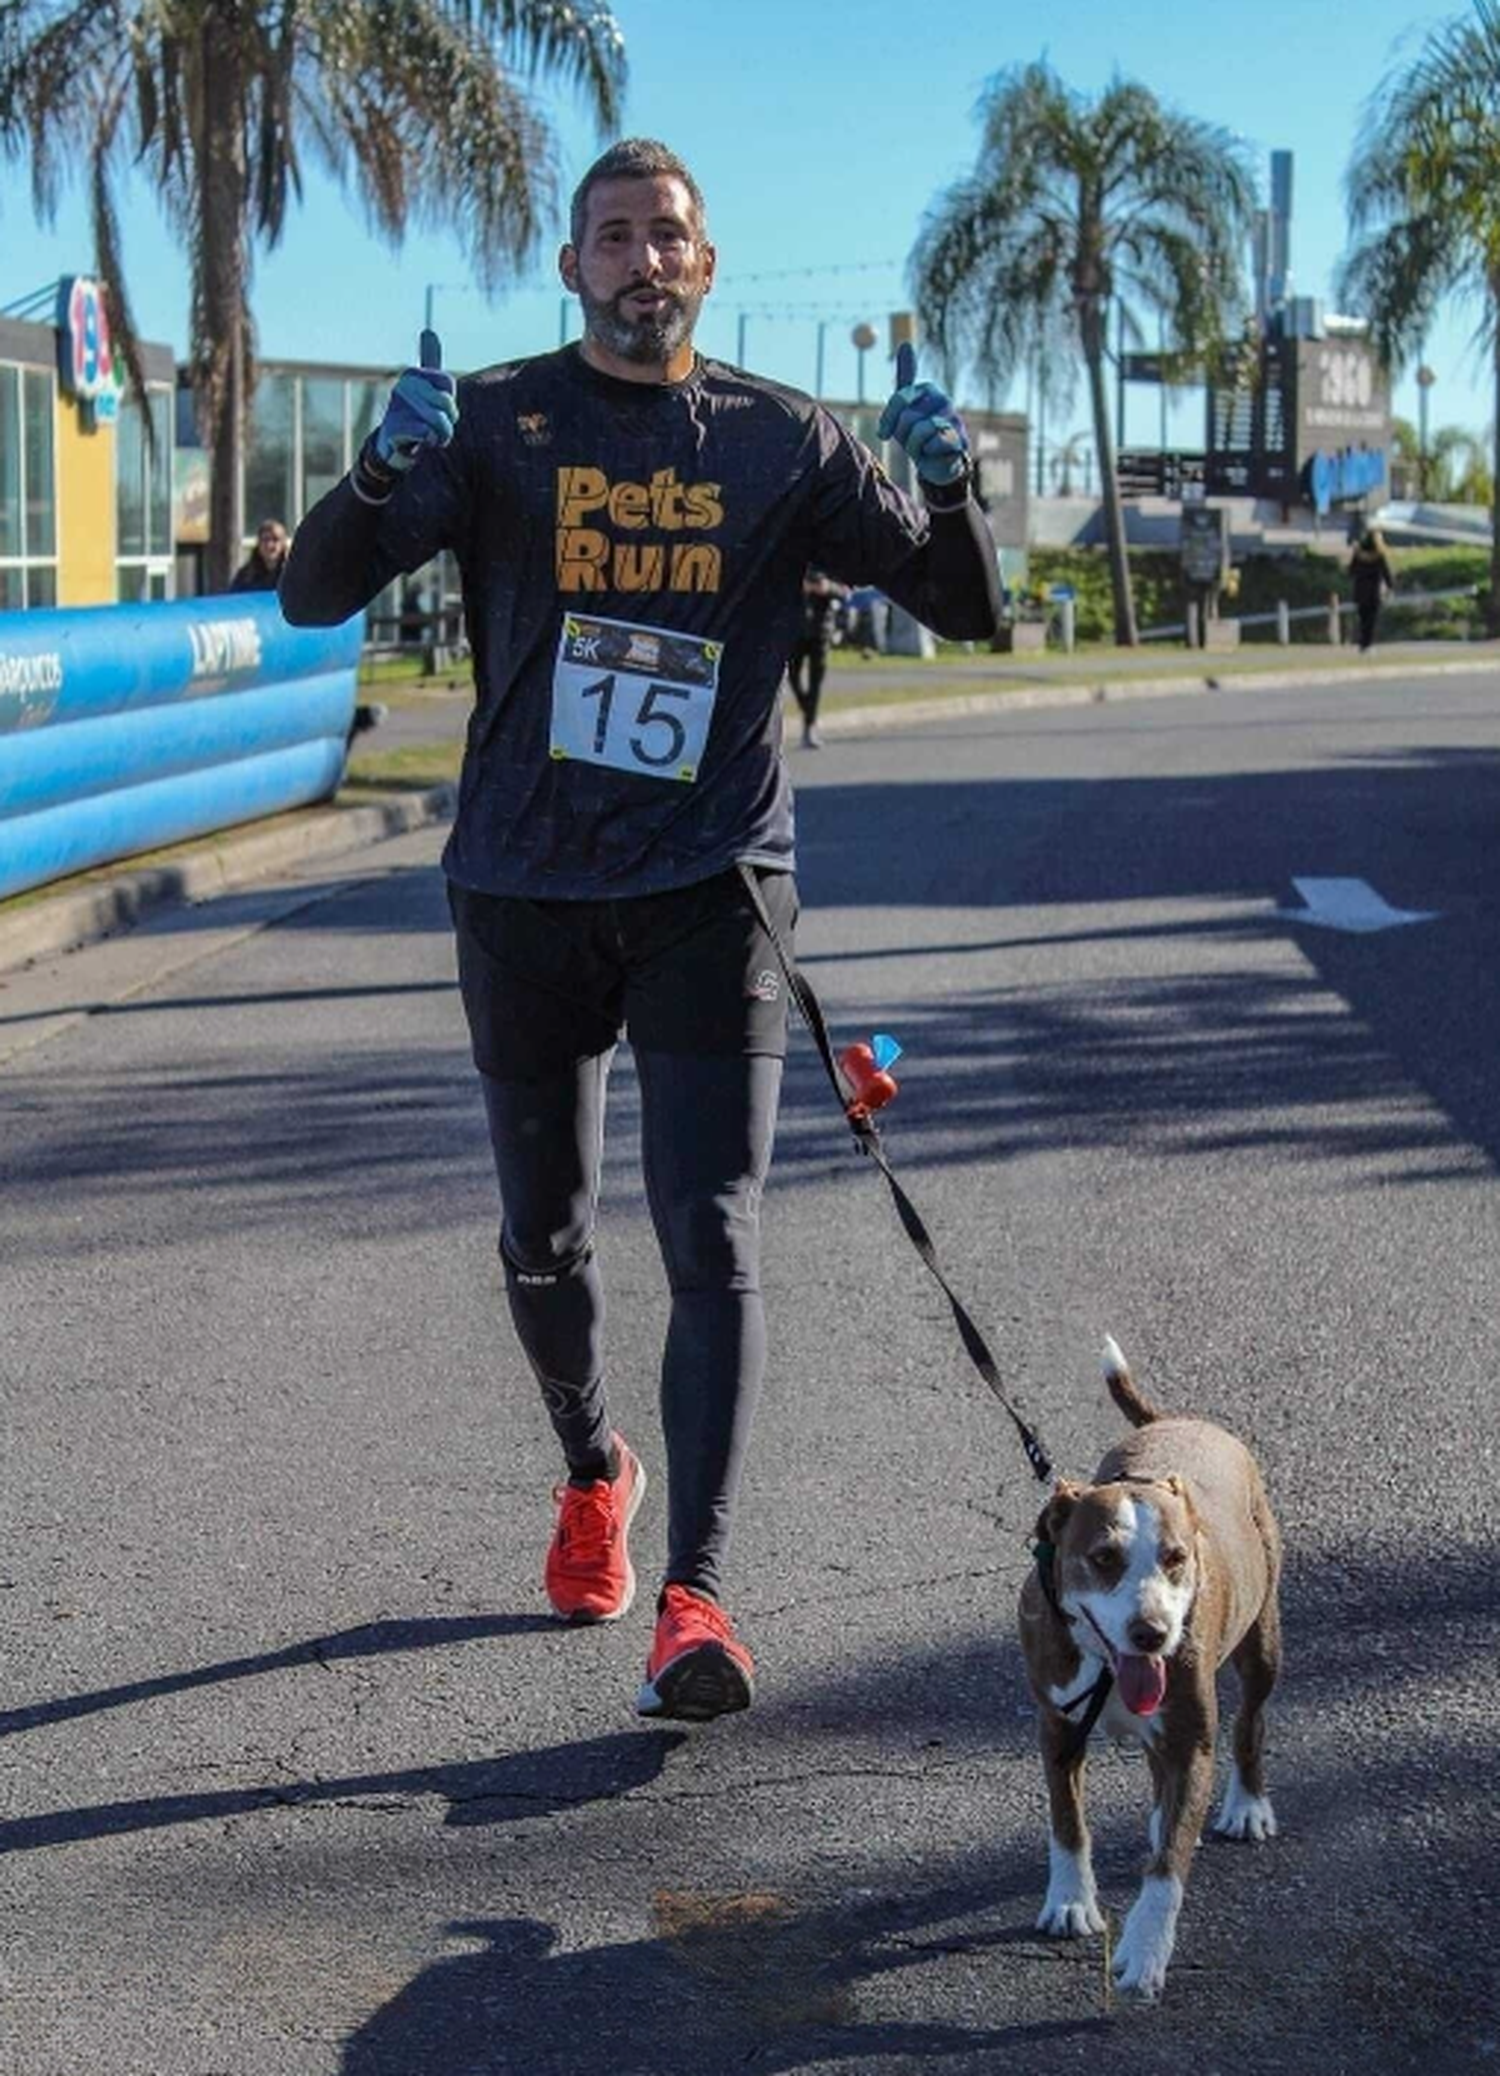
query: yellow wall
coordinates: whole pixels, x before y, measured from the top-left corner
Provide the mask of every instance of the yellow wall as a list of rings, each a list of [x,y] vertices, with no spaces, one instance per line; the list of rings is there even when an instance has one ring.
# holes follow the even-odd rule
[[[58,391],[56,396],[58,544],[58,604],[68,606],[115,603],[118,594],[115,562],[116,512],[115,430],[109,423],[86,432],[78,403]]]

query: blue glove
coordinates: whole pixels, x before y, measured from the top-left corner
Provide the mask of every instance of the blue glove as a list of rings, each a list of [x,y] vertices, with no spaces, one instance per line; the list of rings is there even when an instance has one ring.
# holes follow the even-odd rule
[[[441,368],[441,345],[435,331],[423,330],[419,348],[420,366],[407,368],[396,383],[383,418],[372,439],[376,460],[388,471],[404,475],[429,447],[446,447],[453,438],[458,416],[455,377]]]
[[[897,349],[896,388],[882,414],[877,435],[883,440],[894,440],[909,456],[921,481],[940,486],[952,485],[968,472],[969,442],[962,422],[945,393],[930,381],[916,382],[916,351],[910,343],[904,343]]]

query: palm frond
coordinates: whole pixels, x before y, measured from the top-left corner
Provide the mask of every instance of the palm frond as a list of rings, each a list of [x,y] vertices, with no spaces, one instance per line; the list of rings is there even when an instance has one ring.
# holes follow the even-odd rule
[[[444,8],[418,0],[385,9],[359,11],[364,19],[348,25],[352,39],[341,47],[330,42],[325,26],[298,83],[298,108],[324,163],[342,180],[357,166],[366,212],[381,234],[396,243],[411,220],[452,225],[467,248],[480,285],[492,291],[531,256],[556,205],[555,150],[549,129],[527,94],[495,61],[488,45]]]
[[[519,66],[532,79],[544,73],[571,81],[583,90],[602,134],[618,127],[627,75],[624,38],[612,9],[601,0],[440,0],[441,10],[467,32],[492,45],[497,35],[505,62]]]
[[[1354,245],[1339,274],[1339,293],[1370,316],[1375,344],[1387,366],[1399,371],[1418,350],[1439,303],[1450,294],[1477,293],[1481,303],[1480,338],[1493,341],[1500,293],[1500,3],[1477,0],[1471,15],[1447,21],[1429,34],[1412,63],[1386,77],[1371,96],[1345,177],[1346,203]]]

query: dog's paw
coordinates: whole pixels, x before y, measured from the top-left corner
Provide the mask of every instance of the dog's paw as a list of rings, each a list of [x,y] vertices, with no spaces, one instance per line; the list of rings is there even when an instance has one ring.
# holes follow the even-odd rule
[[[1037,1929],[1053,1938],[1077,1939],[1104,1931],[1104,1918],[1096,1902],[1091,1898],[1075,1898],[1054,1902],[1049,1896],[1037,1920]]]
[[[1272,1805],[1266,1796],[1249,1794],[1234,1771],[1212,1828],[1215,1835],[1238,1841],[1261,1843],[1275,1837],[1278,1829]]]
[[[1112,1972],[1116,1989],[1136,1995],[1142,2002],[1154,2002],[1161,1996],[1175,1944],[1175,1928],[1183,1887],[1175,1877],[1148,1877],[1127,1918],[1112,1957]]]

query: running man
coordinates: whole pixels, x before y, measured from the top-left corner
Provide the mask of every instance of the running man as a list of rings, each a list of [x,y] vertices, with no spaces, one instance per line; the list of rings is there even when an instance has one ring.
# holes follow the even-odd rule
[[[791,688],[802,718],[802,746],[811,749],[822,748],[822,738],[817,724],[822,687],[826,673],[828,649],[833,638],[839,611],[848,588],[832,581],[821,570],[809,569],[803,576],[802,624],[789,659],[788,672]]]
[[[843,583],[873,582],[943,636],[985,640],[997,619],[996,556],[969,487],[968,439],[947,398],[903,357],[881,430],[912,457],[923,500],[908,500],[829,414],[805,396],[696,354],[692,333],[716,268],[701,193],[686,165],[659,142],[618,143],[589,169],[575,193],[559,272],[583,308],[580,343],[453,381],[429,332],[352,471],[301,522],[279,597],[293,625],[336,624],[446,547],[459,559],[476,686],[455,822],[444,856],[464,1006],[488,1119],[501,1203],[500,1251],[512,1319],[556,1432],[565,1468],[543,1583],[564,1621],[607,1622],[626,1614],[636,1590],[627,1537],[647,1483],[640,1460],[611,1424],[595,1226],[607,1075],[620,1036],[631,1039],[641,1091],[644,1187],[672,1296],[659,1388],[667,1467],[667,1557],[639,1712],[701,1720],[749,1705],[755,1668],[723,1605],[725,1547],[765,1356],[758,1236],[786,1043],[786,990],[740,875],[751,869],[776,927],[791,939],[797,908],[789,783],[782,755],[779,687],[801,623],[803,570],[812,563]]]

